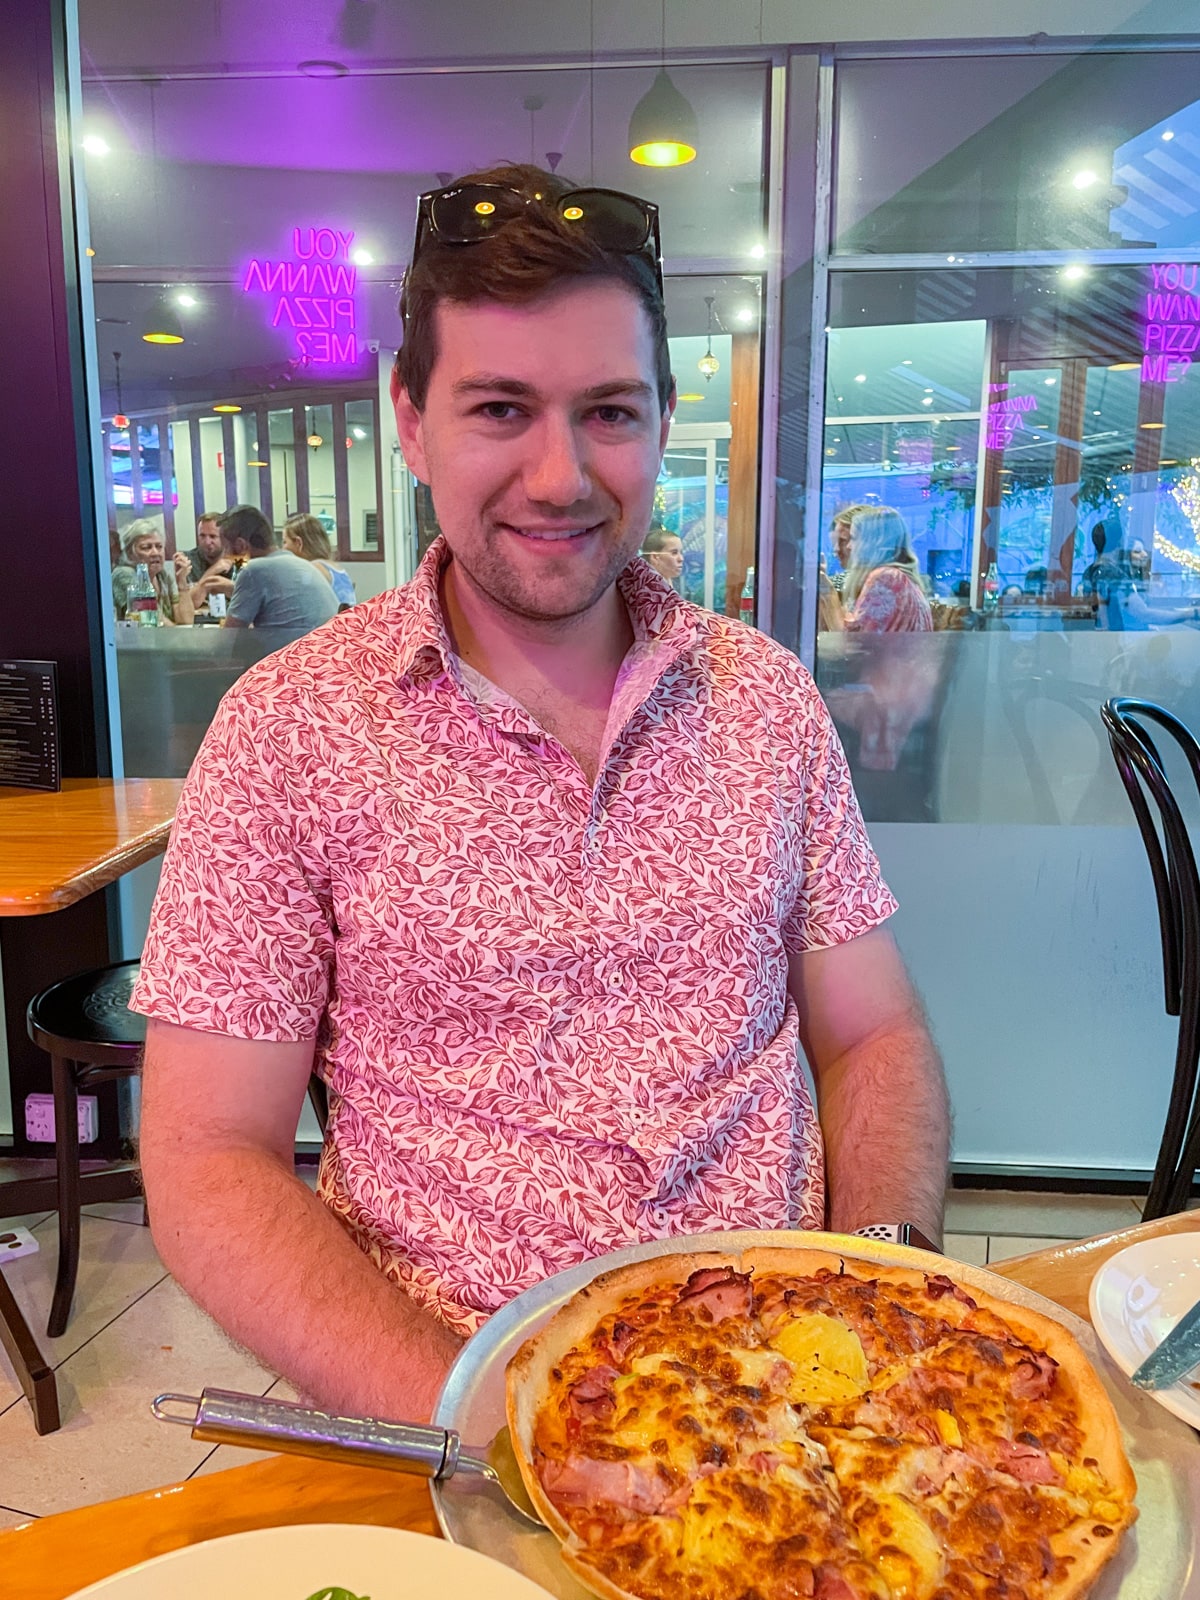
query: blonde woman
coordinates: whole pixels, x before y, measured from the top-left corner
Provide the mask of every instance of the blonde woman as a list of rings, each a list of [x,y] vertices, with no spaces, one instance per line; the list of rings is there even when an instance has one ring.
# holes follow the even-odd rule
[[[933,631],[932,613],[919,580],[919,570],[907,526],[898,511],[888,507],[870,507],[857,510],[850,523],[849,565],[841,596],[846,612],[844,627],[849,631],[870,632],[916,632]]]
[[[297,514],[287,519],[283,531],[283,544],[286,549],[312,563],[331,585],[340,610],[347,609],[354,605],[357,599],[352,579],[345,571],[331,564],[332,548],[328,534],[319,520],[311,514]]]

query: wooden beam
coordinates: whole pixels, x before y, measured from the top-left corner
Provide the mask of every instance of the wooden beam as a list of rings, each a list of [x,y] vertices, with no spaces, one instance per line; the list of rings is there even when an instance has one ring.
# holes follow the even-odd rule
[[[754,565],[757,539],[759,488],[760,381],[760,338],[757,331],[732,333],[731,390],[728,496],[725,615],[739,616],[740,600],[748,568]]]

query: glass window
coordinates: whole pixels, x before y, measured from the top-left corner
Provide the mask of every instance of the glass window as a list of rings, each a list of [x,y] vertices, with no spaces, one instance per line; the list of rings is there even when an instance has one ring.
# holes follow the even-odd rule
[[[1112,693],[1144,694],[1200,724],[1200,549],[1200,385],[1186,350],[1200,335],[1193,266],[1150,266],[834,273],[831,285],[817,676],[840,729],[867,817],[887,821],[1127,823],[1127,804],[1107,752],[1097,708]],[[849,536],[835,526],[839,510],[854,507]]]
[[[379,546],[380,453],[377,447],[376,400],[361,399],[347,402],[345,408],[349,527],[350,552],[378,553]]]
[[[838,70],[835,249],[844,253],[961,252],[1040,249],[1079,250],[1149,247],[1171,250],[1200,245],[1200,55],[1132,52],[848,62]]]

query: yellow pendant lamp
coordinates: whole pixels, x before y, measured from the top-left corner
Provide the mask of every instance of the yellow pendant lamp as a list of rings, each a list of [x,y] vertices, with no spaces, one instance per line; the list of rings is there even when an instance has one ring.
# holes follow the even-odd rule
[[[698,126],[695,111],[684,95],[676,88],[664,66],[659,71],[650,89],[633,110],[629,126],[630,160],[639,165],[661,168],[684,165],[697,158]]]

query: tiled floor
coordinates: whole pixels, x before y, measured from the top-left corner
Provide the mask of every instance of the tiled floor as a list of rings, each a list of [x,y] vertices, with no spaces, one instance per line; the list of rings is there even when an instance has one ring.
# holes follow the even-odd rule
[[[39,1253],[11,1263],[5,1273],[58,1377],[64,1422],[60,1432],[42,1438],[35,1434],[29,1409],[2,1352],[0,1356],[0,1529],[36,1517],[236,1465],[255,1457],[252,1451],[194,1443],[186,1430],[156,1422],[149,1413],[150,1398],[164,1390],[195,1394],[206,1385],[295,1398],[289,1386],[231,1343],[179,1290],[161,1265],[137,1203],[89,1207],[84,1225],[79,1282],[73,1317],[64,1337],[49,1341],[44,1334],[58,1250],[54,1214],[22,1219],[42,1245]],[[978,1265],[1136,1222],[1139,1202],[1124,1198],[955,1191],[947,1200],[947,1255]]]

